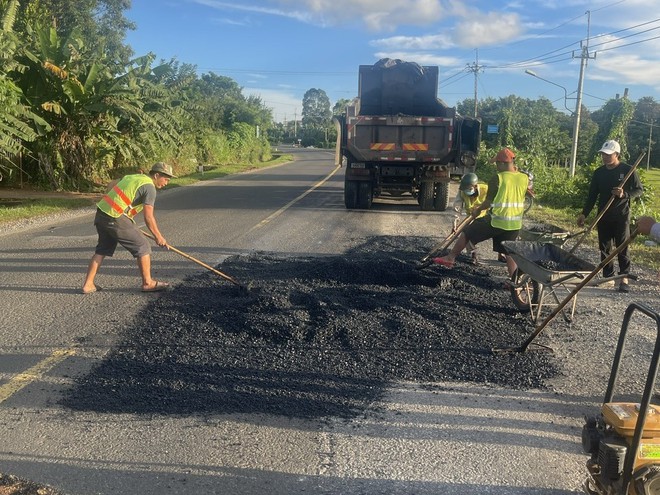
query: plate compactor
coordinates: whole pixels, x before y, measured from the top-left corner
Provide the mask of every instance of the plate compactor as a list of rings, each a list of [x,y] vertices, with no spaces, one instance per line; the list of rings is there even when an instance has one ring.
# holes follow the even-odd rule
[[[660,495],[660,405],[651,404],[658,369],[660,352],[660,314],[640,303],[631,303],[626,310],[614,358],[607,390],[600,414],[585,418],[586,421],[582,431],[582,446],[585,452],[592,455],[586,464],[588,475],[583,487],[588,495]],[[642,397],[640,403],[613,402],[613,395],[630,320],[635,311],[640,311],[655,320],[658,327],[654,349]]]

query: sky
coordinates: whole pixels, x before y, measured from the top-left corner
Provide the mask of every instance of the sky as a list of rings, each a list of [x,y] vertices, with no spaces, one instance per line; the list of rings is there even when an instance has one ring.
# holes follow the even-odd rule
[[[257,95],[273,112],[274,121],[285,122],[300,118],[303,96],[310,88],[322,89],[333,104],[339,100],[357,97],[359,65],[372,65],[384,57],[440,67],[438,97],[450,106],[475,97],[475,81],[477,100],[513,95],[531,99],[545,97],[567,114],[575,110],[582,62],[584,58],[582,105],[592,111],[598,110],[610,99],[627,93],[632,102],[648,96],[660,103],[660,5],[657,0],[331,0],[134,0],[125,15],[138,26],[125,39],[138,57],[152,52],[160,59],[195,65],[199,74],[212,73],[234,79],[246,95]]]

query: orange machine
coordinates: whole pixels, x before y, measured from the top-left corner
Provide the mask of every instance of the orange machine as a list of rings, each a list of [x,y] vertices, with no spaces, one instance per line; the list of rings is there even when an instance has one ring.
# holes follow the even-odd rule
[[[608,386],[600,414],[588,417],[582,431],[582,445],[585,452],[591,454],[587,464],[588,477],[583,486],[586,493],[590,495],[660,495],[660,406],[650,403],[654,390],[660,355],[660,315],[645,305],[638,303],[633,303],[627,308],[621,330],[612,368]],[[636,310],[640,311],[655,320],[658,328],[654,350],[651,360],[643,394],[639,403],[613,402],[614,390],[631,317]]]

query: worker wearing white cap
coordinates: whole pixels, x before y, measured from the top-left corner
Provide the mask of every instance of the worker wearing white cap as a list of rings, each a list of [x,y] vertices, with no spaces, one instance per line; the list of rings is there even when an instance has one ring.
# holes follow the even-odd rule
[[[598,201],[598,213],[603,210],[613,195],[614,200],[597,224],[598,240],[602,262],[612,251],[614,247],[618,247],[626,241],[630,235],[630,199],[643,195],[643,187],[639,177],[635,170],[625,184],[621,183],[632,167],[620,160],[621,147],[616,140],[607,140],[599,150],[603,165],[594,171],[591,181],[589,191],[585,204],[581,213],[577,218],[577,226],[583,226],[587,217]],[[630,271],[630,260],[627,247],[618,254],[619,275],[627,275]],[[614,276],[614,262],[612,261],[603,267],[603,277],[608,278]],[[627,277],[622,277],[618,288],[619,292],[629,292],[629,282]]]

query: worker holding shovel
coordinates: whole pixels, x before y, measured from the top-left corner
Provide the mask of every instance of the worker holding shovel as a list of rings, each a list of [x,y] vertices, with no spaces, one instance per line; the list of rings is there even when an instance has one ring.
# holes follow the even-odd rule
[[[474,173],[467,173],[461,179],[459,189],[453,204],[453,208],[459,215],[463,209],[467,215],[472,215],[475,210],[485,201],[487,195],[488,189],[487,185],[478,181],[478,176]],[[468,242],[466,248],[470,254],[473,264],[478,265],[479,263],[476,246],[472,242]],[[454,232],[459,224],[460,217],[456,216],[454,223]],[[486,210],[484,210],[476,216],[481,217],[486,215]]]
[[[630,199],[643,195],[643,188],[640,178],[636,171],[629,175],[632,166],[620,161],[621,148],[618,142],[614,140],[607,140],[599,151],[603,165],[596,169],[592,177],[587,198],[581,213],[577,218],[577,225],[582,227],[587,217],[597,202],[600,219],[597,225],[598,241],[601,259],[607,258],[615,246],[619,248],[630,236]],[[625,275],[629,273],[631,264],[627,247],[618,253],[619,275]],[[614,277],[614,261],[603,267],[603,278]],[[622,277],[618,288],[619,292],[629,292],[628,277]],[[630,178],[623,184],[623,179],[628,176]]]
[[[521,229],[524,209],[524,200],[528,185],[528,176],[518,171],[514,163],[515,155],[509,148],[504,148],[497,153],[493,160],[496,164],[498,173],[488,182],[488,191],[485,201],[472,212],[472,216],[476,218],[461,234],[451,250],[446,256],[433,258],[433,262],[448,268],[453,268],[456,256],[471,242],[475,245],[487,239],[493,239],[493,250],[506,255],[506,250],[501,243],[506,240],[516,240]],[[506,260],[510,277],[514,273],[517,267],[514,259],[507,255]],[[479,217],[483,211],[489,211],[485,216]]]
[[[168,283],[153,280],[151,276],[151,248],[147,239],[137,227],[133,218],[143,209],[145,224],[152,234],[157,245],[168,248],[167,242],[160,232],[154,214],[154,208],[157,189],[163,188],[174,176],[171,165],[159,162],[152,166],[149,174],[132,174],[111,182],[107,192],[97,204],[97,210],[94,223],[98,233],[98,242],[93,256],[89,264],[85,280],[82,287],[82,293],[87,294],[95,292],[100,289],[93,281],[105,257],[113,255],[119,243],[136,258],[142,281],[142,292],[154,292],[169,289]]]

